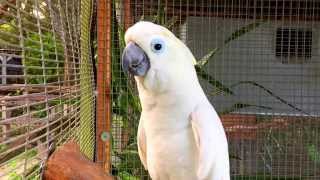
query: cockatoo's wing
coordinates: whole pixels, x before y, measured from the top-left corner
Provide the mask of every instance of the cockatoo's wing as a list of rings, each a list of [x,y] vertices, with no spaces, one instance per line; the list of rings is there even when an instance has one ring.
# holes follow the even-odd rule
[[[219,117],[213,107],[208,103],[204,105],[198,105],[192,113],[191,116],[191,121],[194,134],[198,148],[199,152],[199,160],[198,164],[197,175],[199,180],[229,180],[230,178],[229,165],[228,146],[224,130],[221,122]]]
[[[146,144],[146,140],[145,131],[143,125],[143,123],[142,118],[139,123],[138,130],[138,136],[137,141],[138,147],[138,151],[140,159],[141,160],[143,165],[146,170],[147,170],[147,163],[146,146],[147,148]]]

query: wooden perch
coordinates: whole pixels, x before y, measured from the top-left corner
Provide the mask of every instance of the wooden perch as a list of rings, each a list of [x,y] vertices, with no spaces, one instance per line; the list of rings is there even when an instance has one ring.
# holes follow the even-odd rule
[[[104,173],[100,166],[94,163],[82,154],[81,154],[79,146],[75,142],[71,142],[67,143],[55,151],[50,157],[47,164],[44,174],[44,179],[47,180],[104,180],[112,180],[113,178]]]

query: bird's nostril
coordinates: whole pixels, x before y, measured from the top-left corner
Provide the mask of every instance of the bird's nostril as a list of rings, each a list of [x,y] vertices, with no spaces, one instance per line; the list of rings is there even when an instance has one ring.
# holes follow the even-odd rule
[[[141,63],[134,63],[130,66],[133,68],[138,68],[140,64]]]

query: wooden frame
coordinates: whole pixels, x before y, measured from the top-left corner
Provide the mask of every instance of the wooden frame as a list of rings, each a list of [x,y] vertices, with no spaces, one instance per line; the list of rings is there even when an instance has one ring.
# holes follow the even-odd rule
[[[97,102],[96,137],[96,162],[101,165],[106,173],[110,173],[111,161],[111,146],[110,141],[111,109],[111,18],[112,12],[111,6],[112,0],[97,0],[97,16],[98,50],[98,59],[97,82]]]

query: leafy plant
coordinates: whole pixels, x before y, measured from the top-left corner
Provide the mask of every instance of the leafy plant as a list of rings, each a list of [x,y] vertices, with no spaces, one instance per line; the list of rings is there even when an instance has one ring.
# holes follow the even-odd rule
[[[58,82],[59,76],[63,75],[64,58],[63,57],[63,47],[59,41],[55,40],[53,34],[49,32],[45,32],[40,35],[37,33],[32,33],[28,33],[24,44],[25,48],[25,56],[24,65],[26,69],[27,82],[31,84],[42,84],[45,82]]]
[[[23,46],[25,51],[23,58],[23,62],[26,69],[27,83],[34,84],[43,84],[45,80],[48,82],[57,82],[59,77],[63,75],[64,58],[63,55],[64,50],[61,43],[59,39],[55,39],[52,32],[46,32],[36,33],[39,31],[36,29],[31,29],[33,30],[23,32],[23,36],[25,37]],[[12,49],[20,49],[19,46],[20,41],[19,37],[20,35],[17,21],[14,18],[6,23],[0,25],[0,33],[1,37],[0,41],[1,47],[8,46],[7,48]]]
[[[112,156],[118,160],[112,164],[116,170],[113,174],[123,179],[141,179],[137,176],[141,174],[141,170],[133,167],[142,167],[137,151],[136,146],[131,145],[137,143],[135,139],[137,126],[139,119],[139,114],[135,114],[136,112],[140,112],[141,110],[140,102],[135,89],[135,85],[129,77],[121,70],[120,65],[121,54],[125,46],[124,37],[124,29],[118,22],[115,15],[113,15],[113,22],[114,22],[111,34],[112,42],[111,46],[112,50],[111,54],[112,66],[111,70],[112,76],[112,118],[113,124],[117,124],[116,130],[117,134],[112,137],[112,143],[113,147],[118,147],[112,149]],[[143,173],[147,176],[147,172]],[[115,7],[113,13],[115,14]],[[119,140],[120,137],[123,140]],[[125,149],[121,149],[122,146]]]
[[[9,147],[5,144],[0,144],[0,153],[1,153],[7,150],[8,148]]]
[[[307,152],[310,159],[314,162],[318,164],[320,164],[320,152],[314,144],[311,144],[307,146]]]
[[[24,178],[22,176],[15,172],[11,172],[9,175],[8,180],[21,180]]]
[[[0,39],[1,46],[4,46],[2,45],[7,44],[7,46],[14,45],[18,45],[19,43],[19,33],[18,29],[16,25],[16,20],[12,20],[8,22],[0,25],[0,34],[1,38]]]
[[[25,169],[28,171],[24,171],[23,166],[24,168],[23,164],[24,164],[26,159],[31,159],[35,157],[38,153],[39,152],[35,149],[31,149],[21,153],[8,161],[7,160],[7,165],[3,165],[5,166],[1,167],[5,169],[5,171],[11,171],[6,178],[12,180],[17,180],[24,179],[23,176],[27,175],[30,173],[24,174],[22,173],[29,172],[32,170],[34,170],[35,167],[39,167],[39,163],[31,167],[33,168],[29,168]],[[29,178],[28,178],[26,179],[31,179]]]
[[[140,178],[135,176],[132,176],[130,173],[123,171],[119,173],[119,178],[120,176],[121,180],[140,180]]]

